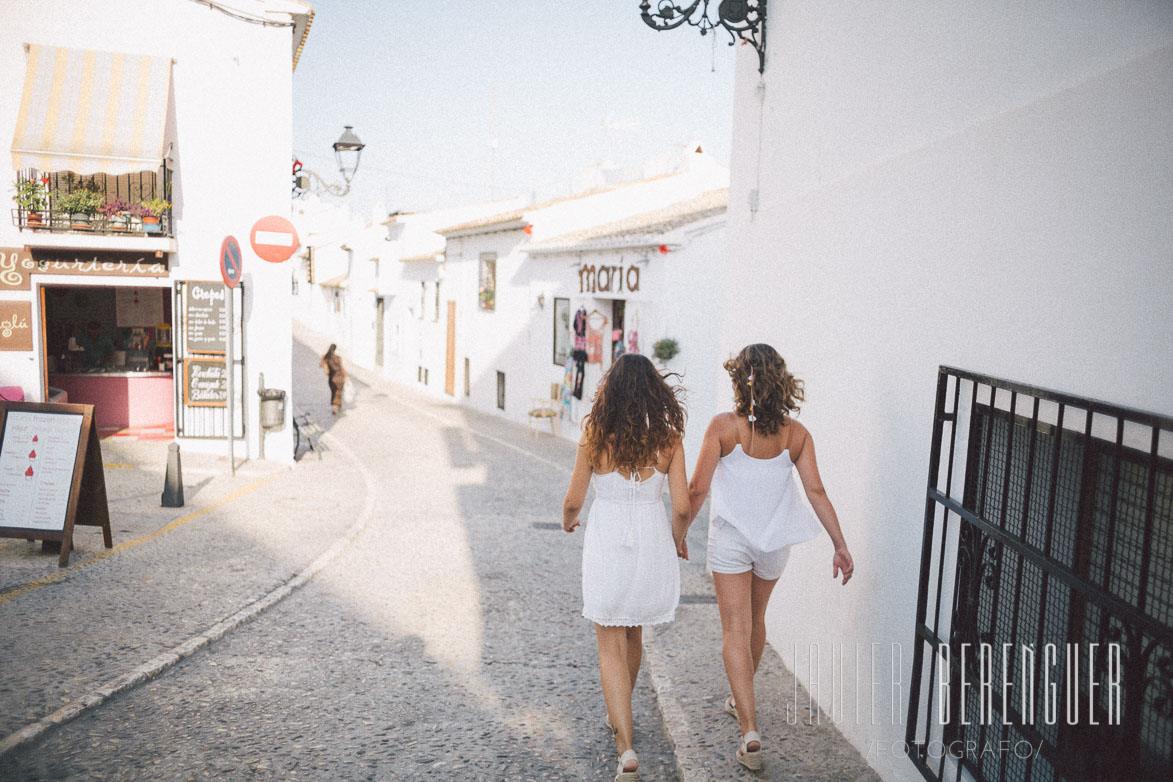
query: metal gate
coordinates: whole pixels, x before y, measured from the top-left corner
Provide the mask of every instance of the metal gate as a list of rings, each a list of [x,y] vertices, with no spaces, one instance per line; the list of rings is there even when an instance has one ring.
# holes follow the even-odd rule
[[[923,539],[907,740],[909,756],[925,779],[999,782],[1080,780],[1146,782],[1173,779],[1173,419],[942,366],[938,380]],[[995,683],[988,693],[979,684],[985,680]],[[1004,701],[1002,682],[1011,683]]]
[[[184,392],[190,360],[208,360],[208,355],[190,353],[187,348],[186,313],[188,281],[176,281],[175,286],[173,311],[173,349],[175,357],[175,431],[177,437],[212,439],[224,439],[227,435],[227,407],[191,406],[185,404]],[[234,355],[233,370],[235,411],[234,418],[234,436],[242,439],[246,432],[243,401],[246,397],[244,363],[244,283],[242,280],[232,292],[234,309]]]

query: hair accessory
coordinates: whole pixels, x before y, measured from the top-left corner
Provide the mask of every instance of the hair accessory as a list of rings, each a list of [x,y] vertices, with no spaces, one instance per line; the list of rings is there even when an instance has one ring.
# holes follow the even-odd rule
[[[755,410],[755,402],[753,386],[754,375],[752,365],[748,380],[748,385],[750,392],[750,409],[748,419],[751,426],[751,435],[749,448],[752,450],[756,419]]]

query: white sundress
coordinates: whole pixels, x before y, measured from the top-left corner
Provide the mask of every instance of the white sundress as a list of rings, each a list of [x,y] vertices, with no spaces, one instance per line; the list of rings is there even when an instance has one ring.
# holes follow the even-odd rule
[[[680,571],[670,523],[662,499],[665,474],[654,470],[652,475],[642,481],[636,476],[626,478],[614,471],[593,476],[595,498],[586,521],[582,563],[583,617],[603,626],[639,626],[670,622],[674,619],[680,591]]]

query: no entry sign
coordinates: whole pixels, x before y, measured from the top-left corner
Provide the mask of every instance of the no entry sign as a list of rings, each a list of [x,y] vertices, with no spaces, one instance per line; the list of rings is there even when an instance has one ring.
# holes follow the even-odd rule
[[[241,279],[242,271],[242,257],[240,248],[236,239],[230,235],[223,240],[220,250],[220,269],[223,281],[230,288],[235,288]]]
[[[287,219],[273,214],[257,221],[252,228],[250,236],[250,243],[257,256],[266,261],[276,263],[284,262],[296,251],[300,244],[299,238],[293,224]]]

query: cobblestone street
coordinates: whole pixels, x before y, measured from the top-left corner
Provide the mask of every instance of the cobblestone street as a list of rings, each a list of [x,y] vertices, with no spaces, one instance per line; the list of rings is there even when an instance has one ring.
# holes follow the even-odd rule
[[[365,491],[373,492],[374,512],[360,535],[314,580],[275,607],[163,674],[0,758],[0,779],[182,779],[224,774],[253,777],[331,779],[601,779],[614,772],[614,748],[604,725],[592,631],[579,614],[578,562],[582,537],[557,530],[558,510],[574,446],[548,438],[526,442],[517,427],[466,414],[402,392],[361,386],[356,408],[332,422],[315,355],[300,349],[299,403],[329,428],[323,462],[310,457],[271,485],[223,508],[215,518],[197,522],[0,606],[5,627],[21,628],[21,641],[4,643],[3,732],[10,732],[123,667],[133,666],[257,596],[247,583],[279,582],[289,574],[265,574],[260,565],[300,540],[321,549],[359,518]],[[673,755],[645,672],[635,698],[639,748],[646,779],[675,779]],[[77,646],[66,659],[41,646],[64,636]],[[67,628],[53,622],[65,602],[77,609]],[[61,678],[81,685],[57,695]],[[268,534],[248,537],[254,523]],[[226,540],[225,522],[238,531]],[[278,500],[282,490],[300,501]],[[209,593],[192,606],[192,593]]]
[[[187,508],[159,508],[165,445],[104,442],[116,550],[105,553],[98,535],[82,527],[69,568],[63,571],[32,542],[3,540],[0,588],[0,780],[260,778],[330,780],[610,780],[616,763],[598,682],[594,633],[580,614],[581,537],[560,532],[559,507],[573,460],[573,443],[543,435],[533,439],[517,424],[441,403],[358,371],[355,407],[333,418],[315,350],[295,342],[296,405],[322,425],[321,460],[308,452],[291,471],[266,462],[247,462],[229,479],[226,456],[184,455]],[[674,624],[645,632],[647,652],[634,698],[636,744],[645,780],[732,780],[749,778],[733,761],[737,726],[720,710],[727,688],[720,660],[720,626],[704,559],[704,524],[690,532],[691,562],[682,563],[682,601]],[[787,706],[806,697],[771,648],[758,677],[760,717],[771,755],[758,779],[826,781],[878,779],[826,719],[789,724]]]

